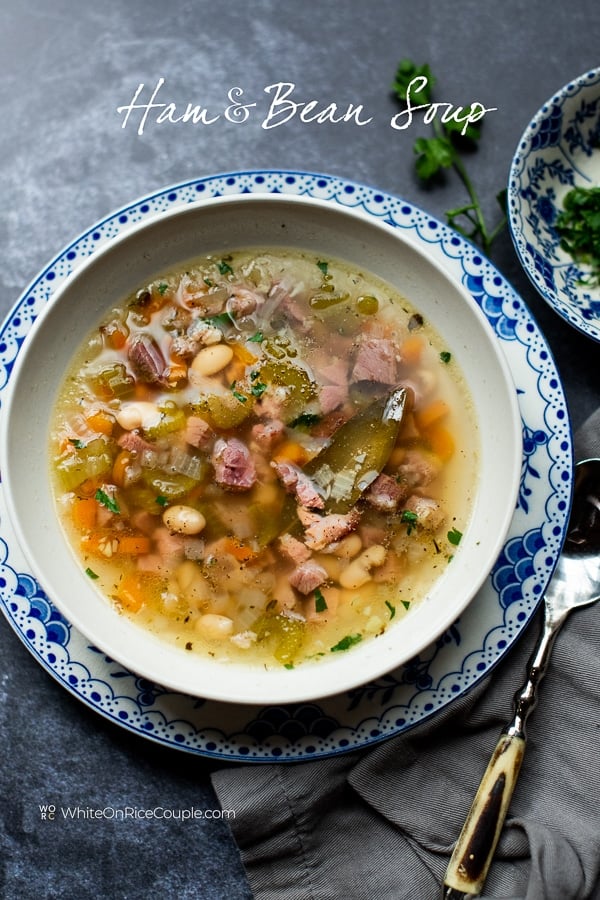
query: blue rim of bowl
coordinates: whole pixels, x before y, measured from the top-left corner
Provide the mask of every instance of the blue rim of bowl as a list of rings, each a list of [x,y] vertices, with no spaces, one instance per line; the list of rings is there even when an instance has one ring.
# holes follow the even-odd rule
[[[598,86],[598,119],[600,123],[600,68],[595,68],[580,75],[566,84],[542,105],[524,131],[517,145],[511,164],[508,181],[508,218],[511,237],[520,262],[531,282],[546,302],[569,324],[587,336],[600,342],[600,291],[596,291],[594,296],[586,292],[575,295],[575,285],[585,275],[573,261],[553,260],[554,252],[541,252],[524,235],[523,193],[525,189],[523,179],[531,153],[556,147],[558,156],[555,165],[559,181],[574,187],[576,177],[580,176],[571,154],[560,147],[563,107],[589,88]],[[555,274],[559,269],[564,269],[568,266],[568,283],[572,286],[566,294],[557,288]],[[551,209],[540,214],[540,219],[547,232],[551,232],[551,217],[555,211]],[[554,242],[558,246],[558,238],[554,234]],[[600,142],[596,151],[600,153]]]
[[[482,309],[501,344],[515,382],[523,426],[524,455],[517,507],[504,548],[486,583],[464,614],[436,643],[400,669],[358,689],[317,702],[271,707],[222,704],[167,691],[119,665],[88,643],[55,608],[30,572],[7,522],[0,484],[0,604],[11,626],[40,664],[74,696],[115,724],[165,746],[224,761],[268,762],[305,761],[368,747],[419,724],[471,689],[498,664],[534,615],[562,547],[571,502],[572,480],[572,436],[563,388],[549,348],[522,300],[478,249],[428,213],[401,198],[337,176],[285,170],[257,170],[208,176],[163,189],[112,213],[66,247],[42,271],[23,294],[0,329],[0,400],[20,348],[33,322],[64,278],[97,248],[131,225],[165,210],[209,197],[252,192],[303,194],[359,209],[402,231],[405,237],[423,247],[463,284]]]

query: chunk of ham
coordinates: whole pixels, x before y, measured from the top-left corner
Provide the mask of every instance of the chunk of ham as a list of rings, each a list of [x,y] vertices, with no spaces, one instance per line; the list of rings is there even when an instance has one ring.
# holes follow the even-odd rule
[[[393,341],[387,338],[362,335],[359,340],[351,374],[352,382],[367,381],[390,385],[396,384],[398,379],[398,366],[397,351]]]
[[[251,489],[257,481],[257,475],[254,463],[248,448],[243,442],[236,438],[223,439],[219,438],[215,443],[212,454],[212,461],[215,472],[215,479],[217,484],[227,490],[234,491],[245,491]]]
[[[309,476],[296,466],[290,463],[285,462],[271,463],[283,485],[288,493],[294,494],[299,504],[308,509],[320,509],[324,508],[324,500],[318,491],[316,486]]]
[[[348,398],[348,389],[347,385],[340,385],[332,384],[322,386],[319,392],[319,401],[322,414],[326,415],[332,412],[342,406]]]
[[[445,517],[444,512],[437,501],[431,498],[424,497],[417,495],[413,495],[408,498],[404,507],[405,510],[415,513],[417,517],[417,524],[424,529],[428,531],[434,531],[441,525]]]
[[[306,545],[296,538],[289,534],[283,534],[279,539],[279,548],[282,555],[292,562],[297,565],[307,561],[311,555],[311,551]]]
[[[211,427],[205,420],[198,416],[192,415],[188,417],[184,434],[184,440],[191,446],[201,449],[208,449],[214,439],[215,435]]]
[[[127,356],[139,380],[151,384],[163,384],[165,380],[166,362],[158,345],[152,336],[141,331],[132,337],[128,345]]]
[[[423,487],[429,484],[436,478],[440,471],[441,467],[441,463],[436,457],[418,450],[408,450],[397,470],[398,475],[401,480],[408,485],[410,489]]]
[[[135,431],[128,431],[119,436],[117,443],[120,447],[130,452],[141,454],[145,451],[151,451],[155,449],[153,445],[144,439]]]
[[[252,439],[260,449],[266,452],[270,452],[273,448],[283,437],[285,433],[285,425],[280,419],[267,422],[259,422],[252,427]]]
[[[331,514],[323,516],[298,507],[298,516],[305,528],[305,545],[312,550],[320,550],[335,542],[356,529],[360,521],[360,512],[355,508],[346,514]]]
[[[385,473],[381,473],[372,483],[364,494],[364,499],[374,508],[384,512],[392,512],[398,509],[399,505],[405,500],[410,492],[410,488],[404,483],[396,478]]]
[[[328,577],[326,570],[320,565],[312,560],[308,560],[295,568],[289,576],[289,583],[300,592],[305,595],[309,594],[326,581]]]

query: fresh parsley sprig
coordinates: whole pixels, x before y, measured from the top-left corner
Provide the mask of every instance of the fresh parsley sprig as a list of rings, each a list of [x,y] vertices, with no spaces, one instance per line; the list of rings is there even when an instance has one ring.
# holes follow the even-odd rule
[[[445,213],[449,225],[469,239],[479,244],[485,253],[489,253],[494,240],[506,225],[506,190],[497,193],[497,199],[502,211],[502,218],[493,228],[489,228],[485,220],[479,196],[465,166],[461,153],[464,148],[476,145],[480,138],[480,129],[472,123],[465,128],[463,123],[452,120],[443,123],[434,117],[431,123],[433,136],[416,138],[413,147],[416,157],[415,168],[419,178],[428,184],[445,169],[453,168],[467,190],[469,202]],[[432,90],[436,80],[427,64],[417,66],[410,58],[399,62],[392,88],[397,99],[403,102],[407,101],[409,84],[418,76],[423,76],[421,89],[417,91],[412,85],[410,100],[416,104],[425,105],[431,104]]]

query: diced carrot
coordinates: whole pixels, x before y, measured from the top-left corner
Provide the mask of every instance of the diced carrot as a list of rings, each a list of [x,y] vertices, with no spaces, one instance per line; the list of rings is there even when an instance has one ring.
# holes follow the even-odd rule
[[[140,381],[136,381],[135,385],[134,392],[135,399],[140,400],[151,400],[153,397],[153,392],[151,386]]]
[[[233,351],[234,355],[239,361],[245,365],[252,365],[259,358],[253,354],[245,345],[238,342],[234,342],[229,345]]]
[[[443,418],[449,413],[450,409],[449,405],[442,398],[434,401],[423,409],[415,412],[414,417],[416,424],[420,431],[426,430],[432,425]]]
[[[109,558],[116,556],[137,556],[149,554],[151,547],[151,542],[147,536],[140,534],[134,534],[122,535],[103,532],[95,532],[84,537],[81,542],[81,548],[83,553],[92,553]]]
[[[137,573],[133,572],[125,575],[119,583],[115,596],[119,603],[130,612],[138,612],[144,604],[145,600],[141,576]]]
[[[79,494],[86,498],[91,497],[93,498],[97,491],[102,485],[102,480],[96,477],[85,479],[77,488]]]
[[[403,362],[407,364],[416,364],[420,359],[424,346],[424,341],[422,336],[416,335],[409,335],[400,347],[400,355]]]
[[[438,456],[441,461],[445,462],[451,458],[455,449],[455,442],[453,437],[449,430],[440,424],[435,424],[425,432],[432,451]]]
[[[99,411],[86,416],[86,421],[89,427],[95,432],[110,436],[112,433],[114,425],[114,419],[107,412]]]
[[[273,457],[275,462],[290,462],[301,466],[307,462],[308,458],[308,454],[305,448],[299,443],[292,441],[286,441],[278,447],[277,452]]]
[[[131,534],[133,535],[127,535],[119,536],[118,541],[118,548],[117,553],[120,555],[129,555],[134,556],[149,554],[151,546],[150,539],[144,535]]]
[[[112,482],[119,487],[124,487],[127,469],[132,465],[132,456],[130,452],[126,450],[122,450],[118,454],[113,464],[112,473]]]
[[[171,386],[176,386],[179,382],[183,382],[187,378],[188,372],[188,367],[184,360],[172,353],[166,373],[166,379]]]
[[[95,499],[91,498],[77,498],[73,501],[72,508],[72,517],[74,525],[81,531],[89,531],[93,529],[96,523],[97,503]]]
[[[221,547],[224,552],[230,554],[239,562],[247,562],[256,557],[257,553],[253,548],[248,545],[243,543],[232,537],[224,537],[221,543]]]

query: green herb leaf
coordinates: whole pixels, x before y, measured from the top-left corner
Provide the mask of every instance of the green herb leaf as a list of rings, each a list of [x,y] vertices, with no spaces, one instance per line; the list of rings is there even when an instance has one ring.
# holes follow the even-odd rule
[[[99,578],[99,575],[92,570],[91,568],[87,567],[85,570],[85,574],[90,578],[94,580]]]
[[[120,514],[120,509],[117,503],[106,493],[102,489],[98,488],[94,496],[97,501],[108,509],[115,514]]]
[[[226,260],[221,260],[218,264],[218,268],[221,275],[233,274],[233,269]]]
[[[165,296],[164,295],[168,288],[168,284],[164,282],[160,282],[158,285],[157,289],[161,296]]]
[[[314,591],[315,603],[315,610],[317,613],[321,613],[327,610],[328,608],[325,597],[324,596],[319,588]]]
[[[233,382],[230,387],[231,391],[233,395],[238,401],[242,403],[246,403],[249,398],[235,389],[236,382]]]
[[[403,600],[401,601],[405,609],[408,610],[410,607],[410,601]]]
[[[330,648],[330,652],[336,652],[345,651],[349,649],[353,646],[358,643],[362,640],[362,634],[355,634],[353,635],[348,635],[341,639],[337,644]]]
[[[432,138],[419,138],[414,142],[413,150],[417,154],[416,169],[418,175],[423,181],[428,181],[438,174],[442,168],[449,168],[455,161],[457,153],[448,138],[442,137]]]
[[[264,340],[263,332],[258,330],[255,334],[248,338],[248,342],[253,342],[260,343]]]
[[[442,351],[440,354],[440,359],[443,363],[448,364],[452,358],[452,354],[450,352],[446,351]]]
[[[69,438],[69,442],[74,448],[78,449],[82,449],[85,447],[85,443],[81,440],[79,439]]]
[[[418,65],[409,59],[403,59],[398,66],[392,88],[397,100],[413,109],[418,106],[427,108],[426,121],[431,124],[432,137],[418,137],[413,146],[416,155],[415,168],[419,178],[427,184],[445,169],[453,168],[467,191],[469,202],[453,210],[445,211],[448,224],[466,237],[480,244],[484,252],[489,253],[493,241],[506,225],[507,220],[506,191],[502,191],[497,197],[503,212],[502,218],[492,229],[488,228],[483,215],[483,211],[478,195],[461,156],[462,150],[471,149],[480,138],[480,127],[474,123],[466,123],[470,113],[479,112],[469,107],[463,109],[460,122],[450,118],[445,122],[438,120],[437,112],[432,104],[433,87],[436,82],[428,64]]]
[[[576,262],[591,266],[591,276],[583,282],[590,286],[600,286],[600,187],[585,188],[577,186],[564,195],[563,208],[556,218],[555,227],[560,240],[562,249],[569,253]]]
[[[169,501],[167,497],[162,495],[158,495],[155,499],[155,501],[158,505],[162,507],[166,507],[167,506]]]
[[[229,313],[225,312],[214,316],[204,318],[201,320],[216,327],[227,327],[235,323]]]
[[[476,143],[480,138],[481,132],[479,127],[475,123],[470,123],[465,126],[465,121],[458,121],[451,119],[444,123],[444,129],[447,135],[453,137],[458,135],[459,142],[468,143]],[[470,106],[465,108],[464,113],[464,119],[468,118],[473,112],[472,107]]]
[[[251,387],[251,393],[254,397],[258,398],[262,397],[262,396],[267,389],[267,385],[261,382],[255,381]]]
[[[323,275],[327,275],[328,273],[328,265],[329,265],[327,261],[318,261],[317,263],[317,267],[319,268]]]
[[[394,618],[396,613],[396,608],[387,600],[386,599],[385,604],[388,608],[390,612],[390,620]]]
[[[455,528],[452,528],[447,534],[447,538],[450,544],[454,546],[458,546],[462,538],[462,532]]]
[[[407,524],[407,533],[409,536],[412,532],[418,520],[418,516],[415,512],[408,510],[403,510],[400,517],[402,522]]]
[[[319,422],[321,418],[318,414],[308,413],[303,413],[296,418],[291,422],[289,427],[295,428],[300,427],[305,427],[310,428]]]
[[[392,89],[399,100],[406,101],[407,97],[408,88],[413,79],[419,76],[425,77],[426,81],[421,90],[415,91],[415,85],[411,89],[411,101],[412,105],[422,105],[430,103],[431,99],[431,90],[436,80],[432,74],[429,65],[425,64],[418,66],[410,59],[403,59],[399,64],[397,68],[395,79],[392,85]]]

